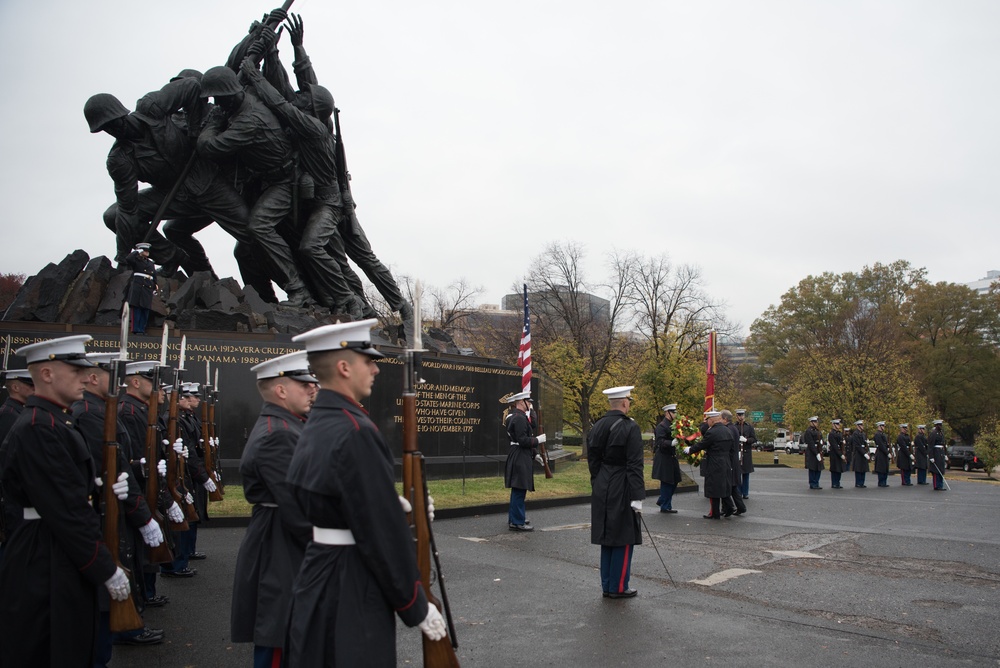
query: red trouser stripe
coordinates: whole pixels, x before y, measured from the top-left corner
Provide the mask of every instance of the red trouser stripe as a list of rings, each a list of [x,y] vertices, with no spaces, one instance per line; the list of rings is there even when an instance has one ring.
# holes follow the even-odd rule
[[[630,545],[626,545],[622,565],[622,569],[619,583],[617,591],[622,593],[625,589],[625,582],[629,561],[629,551],[632,547]]]
[[[282,660],[282,648],[278,647],[273,649],[271,668],[281,668]]]

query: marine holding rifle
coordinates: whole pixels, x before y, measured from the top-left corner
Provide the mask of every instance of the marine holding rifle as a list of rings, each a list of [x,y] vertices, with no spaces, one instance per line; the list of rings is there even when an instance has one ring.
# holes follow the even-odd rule
[[[293,495],[312,527],[312,537],[293,587],[287,664],[299,668],[370,665],[389,666],[396,664],[395,615],[408,626],[419,626],[427,637],[438,641],[446,636],[446,626],[440,611],[428,602],[420,582],[414,544],[402,504],[394,486],[393,457],[388,445],[360,402],[369,397],[379,370],[377,360],[383,356],[371,346],[370,328],[378,321],[372,320],[324,326],[292,338],[306,346],[309,365],[321,386],[290,464],[287,480]]]
[[[533,528],[526,518],[525,499],[527,491],[534,491],[533,472],[534,461],[543,466],[543,458],[536,448],[546,442],[546,434],[534,435],[534,430],[528,415],[530,408],[530,390],[511,395],[507,400],[512,406],[504,423],[510,444],[505,465],[505,487],[511,488],[508,517],[508,526],[511,531],[531,532]]]

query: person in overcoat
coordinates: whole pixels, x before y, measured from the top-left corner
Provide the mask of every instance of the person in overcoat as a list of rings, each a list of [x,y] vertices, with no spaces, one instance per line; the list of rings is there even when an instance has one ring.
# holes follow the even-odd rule
[[[863,420],[857,420],[855,423],[855,430],[851,433],[850,443],[852,454],[852,465],[855,475],[855,487],[860,488],[866,487],[865,483],[866,475],[869,470],[869,464],[870,458]]]
[[[933,429],[930,438],[930,463],[932,472],[935,492],[944,490],[944,472],[947,467],[947,458],[945,441],[943,433],[943,420],[937,419],[933,421]]]
[[[30,374],[27,369],[9,369],[2,372],[3,385],[9,394],[0,407],[0,442],[1,444],[20,415],[28,398],[34,394],[34,386]],[[23,521],[22,509],[3,495],[2,485],[0,485],[0,562],[2,562],[4,547],[8,538],[12,535],[17,526]]]
[[[660,493],[657,503],[661,513],[678,513],[672,507],[672,498],[677,486],[681,480],[681,472],[676,453],[675,442],[672,433],[672,423],[676,414],[676,404],[667,404],[662,408],[664,415],[654,430],[652,478],[660,481]]]
[[[917,425],[918,432],[914,439],[913,444],[914,466],[917,472],[917,485],[927,485],[927,473],[929,466],[929,447],[926,432],[926,424]]]
[[[256,374],[258,391],[264,403],[244,449],[240,464],[241,479],[246,500],[253,505],[251,518],[238,552],[234,577],[231,613],[231,638],[233,642],[253,642],[255,665],[271,666],[281,662],[292,603],[292,585],[301,565],[312,527],[296,503],[286,480],[289,464],[317,392],[317,380],[309,373],[305,350],[266,361],[251,368]]]
[[[0,469],[5,493],[22,509],[24,521],[9,538],[0,568],[0,657],[4,666],[92,668],[98,625],[98,589],[104,587],[113,599],[123,602],[131,592],[125,571],[116,565],[102,538],[99,513],[92,500],[99,496],[95,480],[99,471],[68,407],[83,396],[86,370],[94,365],[86,359],[84,345],[91,336],[78,335],[28,344],[16,352],[24,356],[36,389],[0,448]]]
[[[603,390],[610,403],[609,411],[594,424],[588,436],[588,463],[592,487],[591,518],[591,543],[601,546],[600,571],[603,597],[612,598],[632,598],[638,591],[629,587],[630,575],[634,546],[642,543],[640,516],[645,490],[643,475],[643,447],[640,426],[626,415],[632,402],[630,393],[634,386],[622,386]]]
[[[732,484],[730,499],[730,503],[734,504],[736,509],[734,515],[739,516],[745,513],[747,509],[745,504],[742,499],[741,487],[742,479],[742,450],[739,439],[740,435],[736,426],[732,422],[732,412],[724,409],[720,413],[724,423],[731,433],[733,437],[733,443],[730,455],[731,462]]]
[[[911,477],[912,468],[915,458],[911,452],[911,443],[909,433],[908,423],[899,424],[900,430],[896,440],[897,450],[897,465],[900,471],[903,486],[912,486]]]
[[[740,493],[743,499],[749,499],[749,490],[750,474],[754,471],[753,456],[753,451],[757,441],[754,427],[745,421],[746,409],[736,409],[736,425],[739,436],[737,442],[742,451]]]
[[[831,430],[828,435],[827,439],[829,446],[829,466],[832,489],[842,489],[841,480],[847,458],[845,453],[844,442],[841,420],[839,418],[831,420]]]
[[[876,423],[877,429],[874,438],[876,449],[874,466],[874,470],[878,477],[878,487],[889,487],[887,482],[890,465],[890,453],[888,437],[885,431],[885,424],[883,420]]]
[[[730,506],[732,469],[730,453],[734,445],[732,432],[722,423],[721,412],[709,411],[706,415],[707,428],[702,438],[693,445],[685,447],[684,453],[688,454],[701,451],[705,452],[702,464],[702,470],[705,478],[704,487],[704,495],[710,499],[710,513],[702,517],[709,519],[719,519],[723,512],[727,518],[736,510]]]
[[[307,347],[309,367],[321,385],[290,463],[287,478],[291,493],[314,532],[291,590],[292,604],[286,648],[288,665],[297,668],[316,668],[396,665],[396,616],[408,626],[418,626],[430,640],[442,640],[447,632],[441,611],[427,601],[420,579],[413,537],[394,483],[392,451],[360,402],[370,396],[382,354],[372,347],[370,329],[377,319],[322,326],[292,338]]]
[[[534,435],[532,423],[528,416],[530,408],[530,390],[511,395],[508,400],[511,406],[505,422],[505,427],[509,441],[509,447],[505,467],[504,485],[511,490],[509,503],[508,522],[509,530],[526,532],[534,530],[526,518],[525,499],[527,491],[534,491],[533,474],[533,466],[535,462],[542,464],[542,459],[537,449],[538,445],[546,442],[545,434]]]
[[[813,416],[808,419],[810,423],[803,436],[805,444],[804,463],[808,471],[809,487],[812,491],[822,489],[820,485],[820,476],[825,467],[822,455],[822,435],[818,427],[818,416]]]

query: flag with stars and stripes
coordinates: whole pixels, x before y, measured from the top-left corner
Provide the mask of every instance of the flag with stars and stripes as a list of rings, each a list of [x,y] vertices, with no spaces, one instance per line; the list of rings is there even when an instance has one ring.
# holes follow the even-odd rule
[[[531,374],[531,347],[530,324],[527,287],[525,283],[524,288],[524,317],[522,333],[517,361],[517,366],[522,369],[522,391],[530,390]]]

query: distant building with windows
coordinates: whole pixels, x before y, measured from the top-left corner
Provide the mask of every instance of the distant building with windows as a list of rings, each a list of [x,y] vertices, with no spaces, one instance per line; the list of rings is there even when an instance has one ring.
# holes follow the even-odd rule
[[[578,306],[591,320],[608,320],[610,316],[610,301],[594,295],[580,292],[576,294]],[[528,292],[529,305],[532,316],[537,314],[558,315],[550,312],[549,303],[554,302],[563,297],[569,298],[569,288],[561,286],[551,293],[533,292]],[[521,292],[504,296],[502,302],[502,308],[507,311],[520,311],[523,315],[523,304],[524,296]]]
[[[756,364],[758,361],[758,357],[746,349],[743,340],[737,339],[722,339],[719,344],[722,352],[735,367],[744,364]]]
[[[988,293],[992,284],[997,281],[1000,281],[1000,270],[989,270],[985,278],[964,284],[981,295]]]

